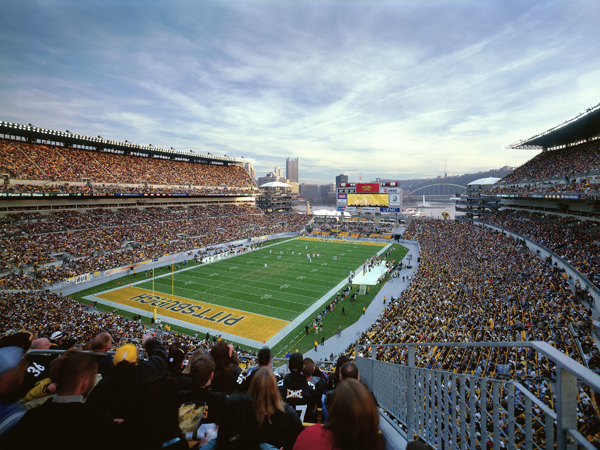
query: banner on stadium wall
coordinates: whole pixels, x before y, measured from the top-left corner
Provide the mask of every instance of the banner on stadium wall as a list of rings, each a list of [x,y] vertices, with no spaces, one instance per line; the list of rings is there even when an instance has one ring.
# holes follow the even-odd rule
[[[560,199],[577,200],[580,198],[579,194],[531,194],[531,198],[548,199]]]
[[[152,263],[152,260],[145,260],[147,261],[143,261],[124,267],[123,267],[112,269],[107,270],[103,272],[103,276],[109,276],[121,273],[129,270],[134,269],[139,266]]]
[[[356,193],[379,193],[379,184],[377,183],[365,183],[363,184],[357,184],[356,187]]]
[[[585,200],[600,200],[600,194],[581,194],[580,197],[580,199]]]
[[[398,187],[394,188],[385,187],[381,187],[380,192],[381,193],[399,194],[401,189],[401,188]]]
[[[393,212],[400,213],[401,211],[401,209],[399,208],[380,208],[380,212],[393,213]]]
[[[85,283],[86,282],[90,281],[91,277],[91,275],[90,273],[86,273],[86,274],[76,276],[75,284]]]
[[[348,195],[346,194],[338,194],[337,203],[338,206],[345,206],[347,205],[347,201]]]
[[[369,212],[379,212],[379,208],[377,207],[358,207],[356,208],[358,211]]]

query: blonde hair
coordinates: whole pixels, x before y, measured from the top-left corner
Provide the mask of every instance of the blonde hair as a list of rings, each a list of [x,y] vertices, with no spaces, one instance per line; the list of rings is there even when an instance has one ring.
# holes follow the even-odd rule
[[[278,411],[284,412],[284,405],[277,387],[277,382],[273,371],[267,367],[262,367],[255,372],[252,377],[252,381],[249,388],[249,392],[252,396],[259,426],[261,429],[266,419],[271,424],[271,416]]]

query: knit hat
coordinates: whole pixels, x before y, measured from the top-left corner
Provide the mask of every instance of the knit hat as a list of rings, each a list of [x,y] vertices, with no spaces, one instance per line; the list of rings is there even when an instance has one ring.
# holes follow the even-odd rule
[[[288,365],[291,372],[298,372],[298,373],[302,371],[304,365],[302,353],[298,352],[296,352],[290,356]]]
[[[131,363],[136,363],[138,357],[137,352],[137,348],[132,344],[126,344],[118,349],[113,357],[113,365],[117,365],[119,363],[123,361],[127,361]]]
[[[171,371],[177,371],[181,369],[181,364],[185,358],[185,354],[183,350],[179,348],[176,348],[169,352],[168,363],[168,369]]]
[[[12,346],[10,347],[6,347],[0,348],[0,377],[6,372],[10,370],[15,369],[20,363],[24,355],[23,349],[19,347]]]

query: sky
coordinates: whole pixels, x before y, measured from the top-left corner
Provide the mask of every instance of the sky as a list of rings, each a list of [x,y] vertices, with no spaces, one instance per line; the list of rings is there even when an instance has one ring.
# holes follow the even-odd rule
[[[600,2],[596,0],[467,0],[311,1],[307,0],[227,1],[0,0],[0,120],[154,146],[255,159],[254,166],[261,177],[278,165],[285,170],[285,157],[298,157],[300,183],[330,183],[342,172],[353,180],[434,178],[444,173],[459,174],[520,165],[535,156],[536,151],[506,150],[501,146],[542,132],[600,102]]]

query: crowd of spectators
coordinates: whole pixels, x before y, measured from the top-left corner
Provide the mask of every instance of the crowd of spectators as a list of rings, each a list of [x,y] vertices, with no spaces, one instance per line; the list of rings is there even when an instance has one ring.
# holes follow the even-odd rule
[[[0,143],[0,170],[19,180],[38,180],[50,182],[42,185],[12,185],[19,192],[76,193],[91,195],[132,192],[145,194],[186,193],[195,195],[214,194],[230,195],[237,193],[257,193],[257,186],[244,168],[238,165],[221,166],[105,152],[13,141],[2,139]],[[66,182],[81,182],[88,179],[94,184],[90,186],[75,186]],[[123,184],[133,184],[138,186],[119,186]]]
[[[576,218],[523,210],[504,210],[496,214],[482,217],[481,221],[513,231],[538,243],[551,250],[564,260],[568,262],[597,287],[600,287],[600,248],[597,243],[599,238],[600,222],[592,220],[580,220]]]
[[[330,450],[380,449],[378,410],[374,399],[365,386],[357,381],[356,368],[340,364],[340,378],[328,383],[327,376],[308,358],[296,352],[289,360],[289,374],[284,377],[271,371],[271,350],[265,347],[257,353],[229,345],[218,336],[186,336],[175,333],[165,334],[138,321],[102,312],[49,292],[0,294],[0,355],[1,359],[0,422],[0,445],[9,448],[62,448],[67,450],[79,448],[84,441],[88,448],[158,448],[185,449],[191,448],[220,449],[305,450],[319,442],[319,448]],[[197,402],[204,404],[202,428],[198,428],[198,418],[189,429],[180,428],[179,408]],[[306,408],[317,408],[317,395],[325,394],[325,388],[330,390],[327,394],[327,423],[320,425],[318,416],[305,414]],[[26,353],[30,349],[64,350],[62,354]],[[89,434],[91,427],[98,429],[102,436],[92,438]],[[302,421],[311,424],[312,431],[304,431]],[[28,433],[32,424],[36,425],[36,432]],[[93,350],[94,357],[80,350]],[[287,402],[294,400],[295,409]]]
[[[500,233],[481,226],[441,221],[412,221],[404,237],[419,241],[421,248],[421,264],[409,287],[385,309],[381,316],[359,340],[347,349],[348,355],[353,353],[355,344],[365,345],[360,352],[364,356],[371,356],[374,351],[378,360],[406,363],[407,350],[400,347],[378,347],[371,344],[415,342],[488,342],[533,340],[547,342],[577,361],[599,372],[600,368],[596,363],[598,352],[590,335],[591,313],[582,300],[589,300],[584,290],[573,293],[561,271],[530,253],[522,242],[507,238]],[[421,367],[500,378],[516,378],[543,401],[551,405],[554,400],[551,385],[556,379],[556,367],[547,358],[528,348],[420,347],[416,353],[416,364]],[[578,414],[580,429],[586,436],[600,432],[600,424],[592,404],[592,392],[581,386]],[[523,442],[524,434],[519,431],[515,442]],[[506,408],[506,398],[501,393],[502,403]]]
[[[596,140],[571,147],[561,149],[542,152],[518,168],[502,179],[502,182],[509,183],[514,183],[533,182],[546,179],[558,177],[571,177],[575,175],[582,175],[600,171],[600,141]]]
[[[396,227],[394,222],[386,222],[382,221],[378,223],[371,220],[347,220],[340,221],[333,217],[328,217],[316,219],[313,225],[313,229],[321,231],[336,232],[343,233],[346,237],[352,232],[356,235],[352,237],[364,236],[368,236],[372,234],[391,234],[395,227]]]
[[[580,194],[595,193],[600,192],[600,175],[573,178],[568,181],[564,180],[544,181],[530,182],[526,184],[519,184],[509,185],[504,184],[496,185],[485,192],[492,194],[502,194],[517,193],[521,194],[542,193],[576,193]]]
[[[157,186],[146,186],[144,185],[134,186],[99,184],[93,184],[87,185],[63,183],[35,184],[24,184],[20,183],[12,185],[9,192],[18,193],[70,194],[79,194],[83,196],[108,196],[118,194],[122,195],[151,196],[177,195],[202,196],[208,195],[229,196],[246,195],[248,194],[255,195],[259,192],[258,188],[240,187],[209,187],[201,186],[197,187]]]
[[[20,213],[16,216],[8,215],[3,224],[6,231],[19,230],[0,240],[0,269],[7,270],[13,269],[25,272],[25,275],[4,277],[3,289],[25,289],[22,279],[30,279],[32,285],[50,285],[80,274],[120,267],[156,257],[268,234],[302,231],[311,217],[306,215],[264,214],[255,206],[236,205],[228,206],[206,206],[137,209],[127,208],[115,210],[93,209],[83,213],[78,210],[59,211],[43,216],[36,213]],[[63,260],[62,264],[56,259],[58,255]]]

